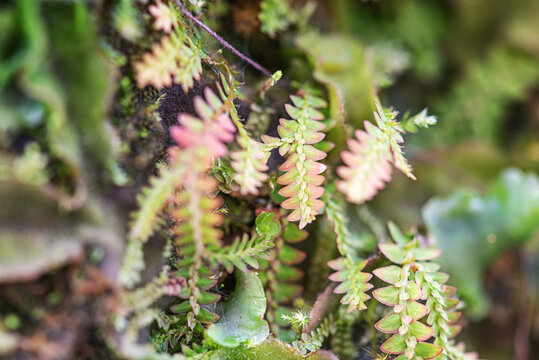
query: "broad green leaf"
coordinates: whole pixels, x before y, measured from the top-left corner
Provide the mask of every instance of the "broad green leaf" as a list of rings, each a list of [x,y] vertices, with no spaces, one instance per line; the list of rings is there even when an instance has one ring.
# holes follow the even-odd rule
[[[241,346],[234,348],[224,348],[216,351],[210,355],[209,359],[212,360],[339,360],[332,352],[322,350],[318,350],[304,357],[300,352],[291,346],[275,338],[269,338],[258,346],[251,347]]]
[[[437,260],[450,275],[450,282],[459,288],[459,293],[467,304],[471,315],[477,317],[485,315],[488,308],[488,301],[482,285],[482,274],[486,266],[496,259],[503,251],[526,242],[539,227],[539,180],[536,174],[522,172],[517,169],[507,169],[484,196],[470,190],[460,189],[448,197],[431,199],[422,210],[424,220],[438,248],[442,249],[442,254]]]
[[[208,336],[219,345],[231,348],[239,346],[240,344],[257,345],[264,341],[269,336],[269,327],[267,323],[263,318],[266,308],[266,300],[263,286],[256,273],[247,273],[236,270],[236,287],[233,294],[223,306],[223,312],[218,322],[212,324],[207,331]]]

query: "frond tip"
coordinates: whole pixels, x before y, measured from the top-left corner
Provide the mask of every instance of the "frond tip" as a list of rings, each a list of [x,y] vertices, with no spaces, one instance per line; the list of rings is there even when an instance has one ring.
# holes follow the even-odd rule
[[[253,194],[258,194],[258,190],[267,178],[267,176],[264,172],[269,168],[266,164],[269,153],[263,150],[263,144],[260,143],[250,138],[240,137],[238,139],[238,143],[241,147],[241,149],[236,151],[231,154],[232,161],[231,166],[235,170],[234,179],[240,186],[240,192],[242,195]]]
[[[364,122],[365,130],[356,130],[355,134],[356,138],[348,141],[349,151],[343,151],[341,155],[344,165],[338,168],[337,172],[341,179],[337,185],[338,190],[346,195],[349,201],[359,204],[372,199],[385,185],[391,178],[392,171],[391,163],[410,178],[416,180],[411,167],[404,156],[402,146],[404,130],[396,120],[397,113],[383,108],[377,98],[375,102],[376,110],[374,114],[376,126],[367,121]]]
[[[288,221],[299,221],[299,227],[302,228],[313,221],[318,213],[325,206],[319,198],[324,194],[324,188],[320,186],[326,179],[320,174],[325,171],[326,166],[318,162],[326,157],[326,153],[317,149],[312,145],[321,141],[326,136],[321,132],[326,126],[319,121],[325,118],[318,109],[328,106],[324,100],[308,95],[303,97],[291,96],[292,104],[286,104],[286,110],[293,120],[281,119],[278,129],[280,139],[263,135],[262,139],[268,147],[279,147],[279,152],[282,156],[289,154],[287,159],[279,168],[286,173],[278,178],[277,182],[285,186],[279,191],[279,195],[289,198],[282,203],[282,208],[294,210],[288,217]]]
[[[175,83],[181,84],[185,93],[194,86],[194,80],[199,80],[202,72],[202,59],[205,55],[201,47],[196,44],[192,39],[185,34],[183,29],[179,27],[173,11],[166,5],[158,1],[156,5],[149,6],[148,10],[154,17],[156,21],[155,25],[158,30],[162,30],[169,35],[162,37],[160,42],[152,44],[152,50],[142,55],[142,61],[134,63],[138,86],[143,87],[147,85],[151,85],[160,90],[164,87],[168,87]]]
[[[229,116],[227,107],[209,87],[204,90],[205,99],[199,96],[194,98],[194,106],[199,118],[183,113],[179,117],[180,126],[171,127],[171,137],[183,148],[189,148],[197,150],[202,153],[197,155],[202,156],[209,163],[213,157],[221,157],[227,154],[226,142],[230,142],[234,139],[234,135],[236,128]]]

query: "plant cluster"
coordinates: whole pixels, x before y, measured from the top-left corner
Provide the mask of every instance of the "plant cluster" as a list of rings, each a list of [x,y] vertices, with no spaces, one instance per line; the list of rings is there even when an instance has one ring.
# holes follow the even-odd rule
[[[13,99],[28,106],[28,113],[17,113],[0,97],[0,110],[6,108],[6,126],[0,121],[0,140],[9,139],[0,149],[0,202],[15,210],[0,223],[0,260],[26,238],[20,253],[31,253],[32,265],[18,266],[17,260],[0,264],[0,282],[35,279],[60,265],[84,261],[84,271],[76,270],[69,285],[85,296],[73,296],[75,304],[96,302],[103,311],[94,324],[111,356],[132,359],[216,359],[354,360],[367,348],[372,358],[404,360],[470,360],[478,358],[455,338],[462,328],[459,319],[467,304],[476,315],[487,307],[480,281],[484,266],[515,242],[524,243],[539,229],[539,179],[517,170],[507,170],[485,195],[463,189],[445,199],[433,199],[423,208],[426,228],[399,227],[386,219],[399,212],[398,223],[418,223],[399,202],[391,201],[392,212],[383,215],[368,203],[391,191],[391,182],[421,183],[423,171],[413,159],[418,147],[408,145],[419,131],[427,133],[439,121],[425,109],[412,116],[387,105],[386,89],[407,69],[427,77],[440,71],[429,64],[438,54],[415,43],[405,17],[411,14],[431,24],[434,30],[425,32],[423,43],[435,44],[442,31],[432,24],[439,15],[407,2],[388,28],[398,33],[396,42],[387,41],[387,34],[370,35],[368,20],[358,26],[365,32],[362,41],[345,34],[322,34],[309,19],[331,8],[340,16],[354,6],[346,2],[261,1],[138,0],[100,1],[104,42],[100,45],[87,8],[81,1],[69,7],[74,13],[46,26],[39,20],[37,0],[22,0],[13,11],[22,22],[16,25],[0,16],[0,25],[28,26],[21,32],[29,53],[21,52],[20,63],[0,69],[0,96],[7,87],[15,87]],[[471,64],[470,79],[459,82],[447,102],[436,106],[450,118],[458,117],[450,107],[470,107],[467,93],[496,115],[502,110],[489,102],[521,95],[535,70],[528,57],[508,47],[492,50],[486,68]],[[473,92],[474,81],[500,69],[513,56],[524,65],[511,84],[502,84],[487,101],[483,92]],[[17,325],[0,317],[0,354],[25,350],[38,340],[17,332]],[[113,73],[96,54],[102,46],[118,73],[116,92],[108,94]],[[457,257],[463,242],[477,242],[477,248],[454,263],[443,256],[442,249]],[[238,50],[240,42],[229,33],[254,38],[249,56]],[[494,137],[483,117],[468,130]],[[50,39],[74,43],[73,49],[44,40],[44,28],[50,29]],[[473,270],[468,280],[456,269],[462,262]],[[102,122],[109,103],[113,127]],[[58,15],[67,10],[46,4],[46,10]],[[117,189],[131,190],[132,204],[122,198],[129,196]],[[446,132],[458,139],[462,127]],[[61,25],[70,18],[70,33]],[[51,60],[42,44],[51,45]],[[275,60],[262,57],[266,53],[276,53]],[[48,215],[33,222],[34,213]],[[116,195],[107,202],[105,190]],[[41,321],[39,310],[30,315]],[[284,69],[271,72],[265,66]]]
[[[200,77],[202,60],[219,70],[219,82],[204,89],[204,97],[196,96],[192,100],[196,115],[180,113],[178,123],[170,128],[171,137],[178,144],[168,149],[167,165],[142,193],[139,211],[135,214],[128,254],[122,270],[123,279],[138,280],[141,269],[142,247],[157,226],[161,213],[167,214],[167,223],[172,223],[173,267],[177,270],[166,272],[171,279],[181,279],[174,295],[179,299],[169,308],[173,314],[154,340],[159,349],[188,356],[211,358],[223,356],[232,348],[257,346],[268,341],[269,331],[285,340],[289,338],[299,357],[317,353],[327,339],[334,336],[344,314],[368,309],[369,291],[375,286],[369,282],[373,275],[393,285],[375,289],[373,294],[380,303],[393,307],[391,313],[373,325],[383,333],[396,333],[382,345],[381,351],[410,359],[462,359],[474,357],[458,351],[451,339],[455,333],[454,292],[444,284],[447,278],[443,273],[436,273],[436,264],[424,263],[437,251],[419,246],[417,239],[408,240],[390,223],[390,229],[397,244],[380,243],[381,254],[367,259],[364,244],[354,240],[344,212],[343,194],[351,203],[359,204],[373,198],[391,177],[391,163],[411,178],[416,180],[402,150],[404,128],[394,110],[384,108],[376,97],[373,104],[375,124],[365,120],[363,129],[355,130],[356,139],[348,140],[349,149],[340,153],[344,166],[332,168],[333,164],[324,161],[335,145],[324,138],[335,124],[327,125],[328,100],[322,88],[307,83],[301,84],[284,107],[289,118],[281,118],[277,127],[278,137],[262,134],[255,137],[238,113],[235,101],[245,99],[225,60],[199,55],[209,53],[201,39],[198,27],[182,16],[188,11],[185,4],[179,7],[158,2],[147,9],[155,18],[155,28],[166,33],[135,66],[138,86],[152,85],[158,89],[177,83],[187,92]],[[324,299],[311,310],[310,318],[299,309],[294,313],[289,303],[301,294],[302,288],[295,284],[303,275],[300,269],[291,266],[304,260],[306,254],[293,246],[310,234],[302,229],[316,220],[323,211],[334,228],[335,238],[340,257],[327,263],[335,272],[328,278],[340,284],[324,295],[328,300],[344,293],[340,301],[346,312],[339,311],[340,306]],[[264,209],[257,217],[251,234],[244,233],[227,246],[223,241],[223,200],[219,193],[219,181],[225,181],[227,197],[250,199],[274,192],[273,198],[264,200]],[[274,2],[263,2],[260,18],[270,36],[287,27],[287,23],[272,23]],[[236,287],[231,298],[224,299],[213,290],[225,273],[235,274]],[[403,123],[424,128],[436,122],[423,113]],[[282,173],[273,181],[274,170],[268,163],[275,148],[284,159],[278,170]],[[382,256],[401,266],[380,267]],[[270,78],[261,97],[278,79],[278,75]],[[217,177],[211,176],[226,170],[229,175]],[[236,150],[229,151],[227,143],[235,143]],[[427,324],[419,321],[429,313]],[[287,330],[287,323],[292,325],[295,333]],[[133,286],[133,281],[124,281],[125,286]],[[331,194],[324,194],[326,188],[332,188]],[[217,165],[223,170],[210,170]],[[434,336],[434,343],[426,341]]]

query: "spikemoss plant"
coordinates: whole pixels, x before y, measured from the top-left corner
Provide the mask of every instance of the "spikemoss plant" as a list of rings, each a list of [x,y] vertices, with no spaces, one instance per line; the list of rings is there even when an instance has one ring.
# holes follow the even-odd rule
[[[407,238],[391,223],[390,230],[395,243],[380,242],[381,255],[375,254],[350,225],[346,209],[349,203],[361,203],[372,199],[391,178],[391,164],[415,180],[402,148],[404,128],[414,132],[436,122],[424,112],[397,122],[397,113],[382,106],[378,98],[373,103],[375,124],[365,120],[363,129],[355,129],[355,138],[348,141],[349,148],[339,154],[343,164],[325,159],[335,145],[325,140],[326,132],[338,129],[334,96],[308,83],[301,84],[284,109],[290,118],[281,118],[277,127],[278,137],[268,135],[265,130],[242,119],[236,105],[246,98],[227,61],[217,53],[212,56],[200,38],[198,25],[227,48],[265,74],[270,73],[253,60],[240,53],[190,12],[188,5],[176,0],[176,6],[158,1],[147,8],[155,20],[155,28],[165,34],[134,66],[139,86],[149,85],[161,89],[176,83],[187,92],[200,77],[203,60],[219,73],[217,84],[204,88],[203,95],[192,98],[195,114],[181,113],[169,133],[176,144],[169,148],[167,162],[140,195],[140,209],[134,215],[121,281],[128,289],[136,284],[144,267],[143,246],[157,229],[170,227],[173,247],[172,269],[167,267],[158,278],[144,286],[126,292],[124,318],[135,330],[141,316],[152,316],[160,325],[154,341],[158,349],[194,358],[239,358],[249,353],[248,347],[262,348],[269,347],[278,352],[282,344],[271,339],[270,333],[291,343],[289,358],[336,358],[320,349],[326,344],[346,358],[357,352],[342,348],[352,340],[342,331],[350,331],[363,312],[369,312],[370,326],[391,335],[380,349],[401,359],[464,359],[468,357],[452,339],[458,329],[454,289],[445,285],[447,278],[431,260],[439,254],[436,249],[423,247],[416,238]],[[328,276],[333,283],[318,298],[311,309],[307,302],[301,301],[303,272],[297,266],[308,255],[296,245],[314,234],[303,229],[312,223],[318,224],[323,211],[335,235],[322,241],[335,241],[339,257],[326,263],[334,272]],[[290,25],[286,22],[274,22],[277,1],[262,1],[261,11],[262,29],[272,37]],[[229,204],[239,200],[248,206],[243,213],[256,212],[256,218],[237,224],[222,226],[229,215]],[[371,294],[381,303],[392,308],[390,313],[380,319],[372,309],[379,307],[369,294],[374,282],[372,274],[391,285],[375,289]],[[174,295],[168,316],[151,309],[151,303],[164,295]],[[262,100],[282,75],[279,71],[264,81],[258,94]],[[223,296],[218,287],[227,277],[236,279],[233,294]],[[283,159],[277,170],[269,160],[276,151]],[[146,303],[136,304],[133,299],[142,292],[150,294]],[[385,267],[382,256],[396,264]],[[134,336],[125,336],[127,343],[135,343]]]

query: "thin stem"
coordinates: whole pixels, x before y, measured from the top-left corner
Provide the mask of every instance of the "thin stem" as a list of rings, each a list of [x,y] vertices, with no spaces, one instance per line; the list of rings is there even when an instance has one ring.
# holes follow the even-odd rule
[[[255,68],[263,73],[268,76],[272,76],[272,73],[261,65],[243,54],[231,45],[219,35],[202,22],[192,15],[183,5],[180,0],[175,0],[176,3],[180,8],[185,15],[205,30],[212,36],[237,56],[248,63]]]

